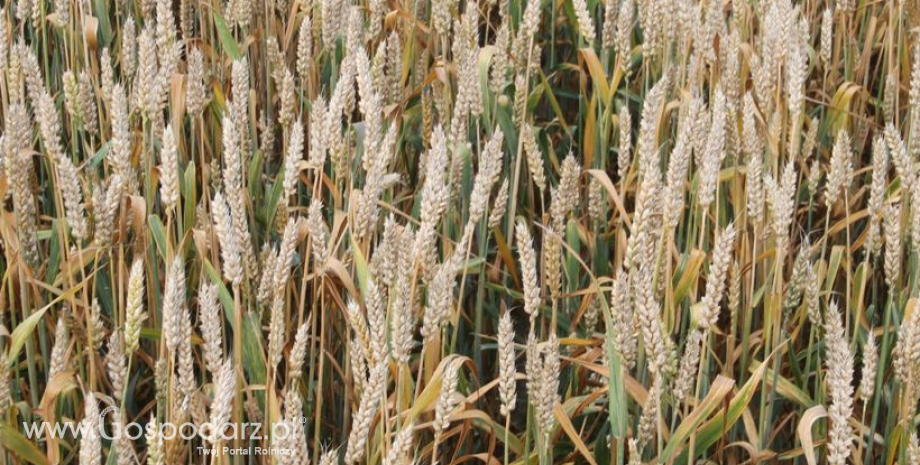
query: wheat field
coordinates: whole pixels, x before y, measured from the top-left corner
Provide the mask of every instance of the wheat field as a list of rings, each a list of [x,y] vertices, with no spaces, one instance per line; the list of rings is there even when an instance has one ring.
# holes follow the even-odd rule
[[[920,308],[920,0],[8,0],[0,9],[0,464],[160,465],[187,464],[455,465],[646,464],[920,464]]]

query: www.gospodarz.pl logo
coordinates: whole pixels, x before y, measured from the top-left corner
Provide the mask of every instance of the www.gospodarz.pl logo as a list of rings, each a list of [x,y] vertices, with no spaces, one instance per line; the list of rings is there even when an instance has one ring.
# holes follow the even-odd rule
[[[148,441],[164,442],[176,439],[191,440],[199,438],[213,445],[217,445],[224,441],[240,439],[257,441],[270,438],[274,443],[283,443],[295,433],[293,426],[287,422],[272,423],[267,431],[261,423],[245,423],[239,424],[228,422],[218,425],[207,422],[200,424],[186,422],[179,425],[169,422],[151,422],[144,425],[134,422],[122,423],[119,407],[110,406],[101,411],[97,422],[48,422],[34,423],[22,422],[28,439],[80,437],[95,435],[107,440],[116,440],[125,438],[135,441],[143,437]],[[256,455],[290,455],[293,451],[281,448],[257,448],[251,454]],[[248,449],[233,449],[225,447],[223,452],[234,455],[250,453]],[[205,454],[214,454],[210,448],[199,447],[199,452]],[[307,419],[302,417],[296,420],[302,423]],[[110,416],[110,420],[107,425],[106,419]]]

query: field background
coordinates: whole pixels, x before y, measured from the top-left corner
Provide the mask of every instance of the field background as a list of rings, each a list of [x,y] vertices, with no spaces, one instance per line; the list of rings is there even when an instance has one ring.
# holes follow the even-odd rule
[[[917,303],[920,239],[920,2],[852,0],[364,0],[11,0],[0,6],[0,447],[0,463],[161,464],[235,463],[324,464],[637,464],[742,463],[919,464],[920,320]],[[196,439],[104,439],[95,433],[29,439],[24,424],[77,421],[93,432],[105,407],[120,408],[104,420],[150,424],[283,423],[291,435],[227,440],[209,430]],[[204,456],[198,447],[285,447],[291,457]]]

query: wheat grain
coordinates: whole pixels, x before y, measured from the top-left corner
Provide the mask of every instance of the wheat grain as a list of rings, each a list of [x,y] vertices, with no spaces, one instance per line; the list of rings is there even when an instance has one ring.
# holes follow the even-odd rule
[[[79,87],[76,75],[71,69],[64,72],[62,79],[62,84],[64,96],[65,108],[70,117],[76,120],[82,119],[82,110],[79,99]]]
[[[223,121],[224,167],[223,175],[231,221],[232,233],[234,237],[234,242],[242,261],[246,266],[246,270],[253,275],[255,257],[252,248],[251,237],[248,225],[246,202],[246,192],[243,180],[241,145],[242,134],[248,131],[238,132],[239,118],[232,118],[225,117]],[[242,106],[242,102],[236,104]]]
[[[529,228],[523,220],[518,220],[516,226],[516,230],[519,259],[521,263],[521,270],[523,278],[524,298],[524,309],[532,321],[536,318],[541,305],[540,286],[538,282],[536,266],[536,255],[533,249]]]
[[[917,174],[916,167],[912,159],[908,155],[907,148],[894,125],[889,123],[885,129],[885,139],[894,165],[897,173],[900,177],[902,183],[908,191],[912,191],[914,186],[917,181]]]
[[[31,125],[25,107],[20,104],[13,104],[10,109],[10,113],[5,122],[4,157],[6,164],[5,170],[12,186],[13,207],[16,213],[16,227],[20,244],[20,254],[33,267],[39,262],[39,254],[36,236],[37,232],[35,199],[31,191],[32,167],[31,158],[26,151],[29,147]]]
[[[286,330],[285,323],[286,319],[284,300],[276,296],[271,302],[268,350],[268,359],[272,370],[275,370],[282,359],[282,351],[286,338]]]
[[[826,66],[830,65],[833,49],[833,10],[827,7],[822,14],[820,33],[820,41],[819,56]]]
[[[74,237],[80,242],[88,238],[88,226],[83,203],[83,193],[81,188],[79,175],[76,168],[68,157],[61,157],[58,166],[58,179],[60,186],[62,196],[64,201],[68,224],[70,225]]]
[[[656,436],[657,426],[659,419],[660,407],[660,399],[663,389],[663,383],[662,378],[658,375],[653,382],[645,403],[642,407],[642,414],[639,421],[638,440],[638,449],[641,451],[649,444],[653,442]]]
[[[68,364],[68,358],[67,354],[70,343],[70,335],[65,318],[60,318],[56,325],[55,336],[49,363],[48,375],[49,381],[55,378],[56,375],[66,369]]]
[[[172,354],[176,354],[185,328],[188,324],[187,310],[185,305],[186,293],[186,279],[184,267],[181,257],[174,257],[166,274],[167,277],[163,300],[163,319],[164,337],[166,345]]]
[[[386,385],[386,363],[377,363],[371,371],[368,382],[362,394],[358,409],[353,418],[353,425],[348,440],[344,457],[344,464],[352,465],[361,461],[365,454],[365,446],[367,442],[367,433],[379,404],[381,391]]]
[[[175,134],[171,125],[167,125],[162,134],[162,147],[160,155],[161,160],[160,171],[160,190],[161,198],[167,209],[172,210],[176,208],[180,197],[178,174],[179,170],[178,161],[178,152]]]
[[[588,10],[587,2],[584,0],[573,0],[573,7],[577,21],[579,32],[588,44],[593,44],[596,37],[593,21]]]
[[[231,403],[236,393],[236,374],[231,359],[227,359],[222,365],[220,371],[217,375],[214,387],[214,399],[211,405],[210,414],[210,420],[213,430],[208,433],[207,440],[214,446],[220,444],[222,432],[217,430],[221,425],[226,424],[229,419],[232,407]]]
[[[215,233],[220,242],[220,249],[222,264],[223,275],[235,285],[239,285],[242,280],[242,273],[240,251],[236,242],[236,237],[232,229],[232,221],[230,209],[221,192],[217,192],[212,202],[212,211]]]
[[[327,151],[328,137],[326,125],[326,104],[324,99],[320,94],[313,102],[313,110],[310,121],[309,146],[309,152],[308,161],[310,166],[315,170],[321,171],[326,161]]]
[[[793,19],[794,24],[792,25],[787,44],[784,68],[784,81],[786,85],[786,104],[792,123],[796,131],[802,114],[805,95],[804,90],[804,84],[807,77],[809,37],[807,23]],[[792,147],[798,147],[798,140],[794,138],[791,142]],[[790,150],[790,154],[794,157],[798,155],[795,150]],[[796,137],[797,133],[791,136]]]
[[[6,415],[8,412],[11,405],[11,388],[10,384],[9,371],[5,369],[0,370],[0,415]]]
[[[298,34],[297,57],[296,68],[301,81],[301,85],[306,86],[310,81],[313,57],[313,26],[311,17],[309,13],[305,14],[300,26]]]
[[[86,131],[93,135],[98,134],[98,112],[96,103],[95,90],[90,73],[84,69],[79,76],[79,93],[78,97],[82,115],[82,123]]]
[[[674,393],[675,399],[679,402],[684,401],[693,391],[700,359],[701,347],[704,335],[702,331],[694,330],[689,335],[685,343],[684,351],[681,358],[679,371],[676,379],[674,382]]]
[[[516,404],[516,376],[514,340],[515,334],[513,324],[511,318],[510,311],[506,311],[500,320],[498,336],[500,393],[501,403],[501,414],[508,417],[514,409]]]
[[[554,202],[552,207],[561,209],[558,216],[564,216],[568,213],[574,211],[579,202],[578,187],[578,183],[581,172],[581,168],[578,163],[573,154],[570,153],[563,161],[558,190],[560,194],[558,202]]]
[[[848,347],[840,314],[836,302],[832,301],[828,308],[825,324],[825,330],[827,334],[827,388],[831,403],[829,411],[830,425],[828,436],[828,463],[841,465],[846,463],[850,453],[850,445],[854,439],[853,431],[847,420],[852,413],[852,401],[853,355]]]
[[[424,201],[421,206],[420,215],[421,223],[415,238],[414,252],[416,263],[422,264],[424,260],[430,256],[431,249],[435,244],[435,238],[436,228],[442,215],[447,208],[450,195],[447,184],[447,171],[449,159],[446,140],[441,125],[435,128],[432,141],[433,145],[426,158],[425,179],[421,194]]]
[[[867,206],[867,211],[869,214],[869,235],[866,241],[868,250],[872,253],[878,253],[881,243],[881,223],[888,167],[888,150],[882,137],[876,137],[873,143],[872,170],[869,198]]]
[[[725,96],[720,87],[716,91],[712,111],[711,123],[707,143],[702,155],[700,171],[699,202],[701,208],[705,211],[714,200],[718,179],[719,168],[725,155],[724,146],[725,142],[726,108]],[[645,121],[645,114],[643,114],[643,124]]]
[[[289,199],[296,193],[299,175],[299,162],[303,159],[304,139],[304,131],[302,122],[298,119],[293,125],[287,147],[287,152],[284,161],[284,177],[283,181],[284,197]]]
[[[501,221],[505,214],[509,198],[509,185],[507,177],[502,183],[493,201],[493,204],[488,218],[487,225],[489,229],[495,229],[500,225]]]
[[[732,260],[732,249],[735,239],[736,232],[733,224],[729,224],[722,232],[713,251],[713,257],[711,262],[704,296],[701,302],[704,309],[699,321],[700,328],[705,331],[715,325],[718,321],[719,305],[724,292],[726,276]]]
[[[876,373],[878,362],[878,351],[874,334],[870,328],[865,342],[863,347],[861,380],[858,389],[858,396],[864,403],[868,403],[872,397],[874,392]]]
[[[635,12],[635,7],[634,0],[622,0],[620,6],[617,23],[616,32],[615,48],[618,55],[625,57],[629,54],[632,48],[631,43],[632,32]]]
[[[314,199],[309,208],[309,212],[307,220],[307,228],[309,232],[313,252],[314,266],[316,270],[321,271],[326,263],[328,255],[326,235],[326,226],[322,216],[322,203]]]
[[[0,8],[0,18],[4,18],[4,20],[0,22],[0,76],[6,69],[8,64],[9,52],[9,48],[7,40],[9,26],[7,25],[6,18],[7,17],[6,8]]]
[[[385,459],[382,463],[386,465],[395,465],[409,463],[414,463],[411,459],[415,423],[409,423],[402,428],[396,435],[391,446],[390,451]]]
[[[885,209],[883,213],[883,227],[885,243],[885,260],[884,267],[886,284],[893,288],[898,281],[900,272],[901,262],[901,203],[891,203]]]
[[[636,308],[636,319],[639,324],[643,344],[648,357],[649,371],[656,374],[663,368],[666,361],[665,345],[662,327],[659,315],[659,304],[654,294],[652,273],[647,264],[643,264],[640,269],[630,275]]]
[[[194,117],[200,116],[211,98],[206,86],[206,75],[203,55],[200,49],[196,47],[190,49],[188,53],[188,68],[186,98],[186,108],[189,114]]]
[[[149,26],[145,26],[137,40],[137,68],[135,80],[133,87],[135,93],[134,98],[135,106],[141,110],[148,118],[154,118],[157,111],[158,96],[161,92],[160,83],[158,79],[159,71],[157,56],[157,46],[153,29]]]
[[[563,283],[562,274],[562,265],[563,259],[561,238],[563,234],[564,223],[565,221],[561,209],[551,208],[553,217],[548,231],[543,236],[543,250],[542,250],[544,281],[546,285],[549,289],[551,298],[556,299],[560,297],[562,290]],[[553,191],[553,206],[562,203],[559,199],[561,194],[559,190],[554,188]]]
[[[684,186],[690,163],[692,130],[694,126],[690,123],[696,117],[692,109],[690,114],[681,122],[678,136],[673,150],[670,156],[666,178],[665,211],[668,227],[672,229],[676,228],[681,218],[684,207]]]
[[[92,349],[97,351],[101,349],[105,337],[106,329],[102,314],[102,309],[97,298],[93,300],[89,308],[90,312],[89,319],[89,337],[91,340],[91,345]],[[72,316],[69,312],[65,312],[65,316],[68,320]],[[72,326],[72,322],[67,324]]]
[[[778,245],[779,250],[784,250],[788,241],[789,227],[793,221],[794,210],[794,195],[796,191],[796,172],[793,162],[788,162],[783,169],[781,178],[777,181],[769,173],[765,176],[764,181],[766,190],[769,194],[766,199],[772,214],[772,229]]]
[[[423,323],[421,332],[426,342],[438,335],[450,316],[450,310],[453,306],[454,268],[448,261],[438,267],[429,285],[427,301],[423,312]]]
[[[846,131],[842,130],[837,136],[831,158],[827,181],[825,197],[826,202],[829,208],[834,205],[841,189],[847,189],[850,181],[852,170],[852,165],[850,159],[851,148],[850,137]]]
[[[435,411],[435,419],[432,426],[434,431],[435,437],[440,437],[449,425],[450,421],[450,416],[458,402],[456,398],[459,379],[459,364],[455,362],[451,362],[444,366],[444,370],[442,374],[441,388]]]
[[[542,191],[546,189],[546,181],[542,159],[542,153],[537,143],[533,128],[528,123],[523,123],[521,127],[524,151],[527,161],[527,165],[531,174],[531,178],[537,187]]]
[[[125,354],[125,345],[121,335],[118,331],[113,331],[109,339],[108,348],[108,352],[105,359],[107,371],[113,390],[116,400],[121,401],[124,392],[127,375],[127,360]]]
[[[221,310],[218,298],[218,287],[215,283],[202,282],[198,293],[199,313],[199,323],[203,341],[203,356],[208,370],[214,378],[219,373],[223,359],[222,338],[222,319]]]
[[[307,351],[307,346],[309,334],[309,324],[305,323],[300,326],[295,334],[294,343],[289,355],[288,368],[291,379],[299,379],[302,375],[302,368],[306,359]]]
[[[613,348],[620,356],[628,372],[635,366],[638,349],[636,338],[636,326],[632,302],[630,294],[629,277],[625,271],[619,270],[616,274],[611,292],[611,311],[613,323],[613,331],[614,337],[612,341]]]
[[[544,436],[548,436],[555,425],[555,419],[553,411],[559,401],[558,390],[559,386],[560,366],[559,343],[554,332],[548,339],[545,346],[541,348],[542,362],[537,371],[537,392],[531,395],[535,405],[537,418]]]
[[[401,103],[403,96],[403,76],[402,62],[403,58],[403,47],[400,37],[394,29],[387,38],[387,77],[388,87],[387,91],[388,101],[392,103]]]
[[[83,400],[84,406],[84,414],[81,423],[83,436],[80,441],[79,456],[79,461],[80,465],[98,465],[102,463],[102,446],[99,431],[99,413],[98,402],[94,394],[91,392],[86,394]]]
[[[286,66],[283,71],[281,90],[281,103],[279,113],[279,121],[283,127],[288,128],[294,123],[296,115],[297,98],[295,86],[295,77]]]

